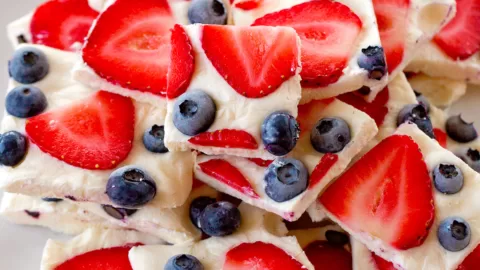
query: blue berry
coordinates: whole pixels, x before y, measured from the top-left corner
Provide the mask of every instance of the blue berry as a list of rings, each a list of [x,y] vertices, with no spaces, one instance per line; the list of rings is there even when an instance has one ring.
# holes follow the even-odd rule
[[[207,206],[212,204],[216,202],[216,198],[204,197],[199,197],[195,199],[194,199],[190,205],[189,214],[190,212],[190,218],[193,224],[198,228],[200,228],[200,222],[199,220],[202,213]]]
[[[103,210],[110,216],[114,218],[119,220],[123,220],[124,218],[132,215],[138,211],[135,209],[133,209],[117,208],[110,205],[102,205]]]
[[[199,260],[195,257],[191,255],[185,254],[180,254],[182,255],[177,255],[170,258],[167,262],[164,268],[164,270],[204,270],[204,267]]]
[[[349,125],[342,119],[338,118],[324,118],[319,121],[314,127],[311,132],[311,144],[315,150],[321,153],[336,153],[342,151],[347,144],[351,141],[351,133]]]
[[[292,199],[302,193],[307,189],[309,182],[309,175],[307,170],[303,163],[298,160],[291,158],[278,158],[269,165],[265,173],[264,180],[266,183],[265,192],[271,199],[277,202],[284,202]]]
[[[52,198],[46,197],[41,199],[46,202],[48,202],[57,203],[63,201],[63,199],[56,198]]]
[[[452,116],[447,120],[446,125],[446,132],[449,137],[458,142],[463,143],[467,143],[475,140],[478,136],[477,132],[475,128],[472,123],[468,123],[464,121],[460,115],[455,115],[457,116]]]
[[[440,243],[445,249],[449,251],[454,252],[460,251],[464,249],[469,245],[471,237],[471,232],[469,224],[463,219],[458,217],[451,217],[442,221],[438,228],[437,235],[438,239]]]
[[[45,96],[41,90],[36,87],[30,86],[19,86],[10,91],[7,95],[5,104],[7,112],[11,115],[21,118],[27,118],[35,116],[43,112],[47,107],[47,100]]]
[[[223,0],[193,0],[190,5],[188,11],[188,16],[190,23],[209,24],[223,25],[227,24],[227,10]]]
[[[189,136],[194,136],[200,133],[207,131],[214,122],[216,113],[216,105],[209,95],[202,91],[197,90],[195,91],[190,91],[180,96],[175,103],[173,111],[173,122],[176,128],[182,133]]]
[[[9,62],[8,66],[10,76],[18,82],[25,84],[31,84],[39,81],[46,77],[49,72],[49,65],[48,60],[45,54],[40,50],[36,48],[28,47],[24,47],[19,49],[14,53],[13,58]]]
[[[286,112],[276,112],[269,115],[264,121],[262,125],[261,132],[262,140],[265,147],[268,152],[276,156],[282,156],[287,154],[292,151],[296,144],[299,138],[300,130],[298,123],[293,116]]]
[[[385,75],[387,71],[385,57],[383,48],[378,46],[370,46],[362,50],[362,53],[358,59],[358,63],[359,67],[364,69],[368,71],[370,79],[381,80]]]
[[[143,138],[143,143],[146,149],[154,153],[167,153],[169,150],[165,147],[164,142],[165,131],[164,130],[164,126],[153,125],[151,128],[146,131],[145,132]]]
[[[328,230],[325,232],[325,236],[328,242],[334,245],[343,246],[349,243],[349,236],[346,234],[345,233],[333,230]]]
[[[480,152],[475,149],[469,148],[456,153],[456,155],[472,168],[474,170],[480,173]]]
[[[240,212],[236,206],[231,203],[227,202],[218,202],[209,205],[204,209],[200,217],[200,227],[204,233],[210,236],[220,237],[229,235],[235,232],[240,226],[241,220],[241,216]]]
[[[424,106],[419,104],[411,104],[405,106],[400,112],[397,117],[397,127],[404,123],[409,122],[417,125],[419,129],[423,131],[427,135],[431,138],[435,139],[435,135],[434,135],[432,123],[430,119],[427,114],[427,112]]]
[[[416,91],[414,91],[415,95],[416,95],[416,99],[419,104],[423,105],[426,110],[427,114],[430,112],[430,104],[428,100],[425,96],[420,93]]]
[[[133,166],[127,166],[116,170],[110,176],[106,188],[106,192],[111,201],[115,204],[124,207],[133,208],[145,205],[155,197],[156,193],[156,185],[152,178],[142,170]]]
[[[23,160],[27,153],[28,143],[28,139],[23,135],[18,132],[14,131],[10,131],[0,136],[0,164],[12,167],[17,165]]]
[[[458,167],[454,165],[448,164],[440,164],[434,168],[433,175],[434,185],[437,190],[442,193],[447,194],[454,194],[459,192],[462,188],[464,183],[464,179],[462,171]]]

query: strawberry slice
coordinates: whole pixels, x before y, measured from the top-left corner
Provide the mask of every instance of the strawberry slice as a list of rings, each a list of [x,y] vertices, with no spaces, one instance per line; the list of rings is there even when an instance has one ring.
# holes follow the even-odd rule
[[[248,158],[248,160],[252,162],[261,167],[267,167],[274,161],[272,160],[265,160],[258,158]]]
[[[245,177],[239,170],[228,162],[224,160],[220,159],[211,159],[211,160],[198,164],[202,172],[217,180],[246,195],[250,197],[255,199],[259,198],[258,194],[255,191],[248,180]]]
[[[243,10],[247,11],[251,10],[256,9],[262,4],[264,0],[244,0],[236,3],[235,2],[235,7]]]
[[[297,5],[289,9],[285,9],[278,12],[268,14],[263,17],[256,20],[253,25],[289,26],[294,28],[300,37],[302,42],[302,50],[301,54],[302,68],[301,74],[303,87],[322,87],[327,86],[338,81],[342,75],[355,48],[362,29],[362,23],[359,17],[346,6],[340,3],[329,0],[324,1],[312,1]]]
[[[83,59],[98,75],[112,83],[119,85],[125,88],[165,96],[167,85],[167,74],[170,61],[170,42],[171,34],[170,30],[174,25],[174,20],[167,0],[144,0],[140,1],[118,0],[99,16],[96,24],[86,42],[83,52]]]
[[[435,137],[438,142],[443,148],[447,148],[447,134],[442,130],[438,128],[434,128],[433,130]]]
[[[194,177],[193,176],[192,185],[192,190],[202,187],[206,184],[204,183],[203,182],[199,180]]]
[[[372,256],[375,263],[377,267],[377,270],[396,270],[396,269],[392,263],[388,261],[387,261],[382,258],[378,256],[374,253],[372,253]]]
[[[170,62],[167,76],[168,78],[167,93],[167,97],[171,99],[178,97],[186,91],[192,78],[195,66],[194,57],[194,52],[189,38],[185,30],[179,25],[175,25],[172,31],[171,42]]]
[[[313,189],[316,185],[320,183],[323,178],[328,172],[335,164],[338,160],[338,155],[329,153],[326,153],[322,158],[315,168],[311,175],[310,180],[309,189]]]
[[[107,249],[95,250],[75,257],[63,263],[55,268],[55,270],[86,270],[84,269],[93,270],[133,270],[129,260],[128,255],[131,246],[126,246],[124,247],[116,247]]]
[[[243,243],[227,252],[224,264],[222,270],[250,270],[254,269],[269,270],[275,270],[279,269],[286,270],[298,270],[305,269],[300,262],[296,260],[290,255],[280,248],[272,244],[261,242],[256,242],[252,243]]]
[[[253,136],[247,132],[242,130],[237,130],[225,129],[223,130],[219,130],[212,132],[205,132],[195,136],[189,139],[189,142],[196,145],[215,147],[229,148],[258,149],[258,144]]]
[[[421,245],[427,236],[434,219],[435,208],[434,207],[431,180],[425,162],[417,144],[408,136],[394,135],[384,140],[364,156],[333,183],[320,197],[320,201],[329,212],[354,232],[367,233],[398,249],[404,250]]]
[[[304,250],[307,257],[314,267],[314,269],[319,269],[352,270],[352,256],[350,252],[346,251],[343,247],[339,246],[335,246],[326,241],[316,241],[309,244]]]
[[[382,45],[384,49],[389,73],[391,73],[397,68],[404,58],[404,49],[407,36],[408,16],[408,12],[410,4],[410,0],[373,0],[374,9],[377,20]]]
[[[105,170],[114,168],[125,159],[131,151],[134,135],[135,113],[134,106],[131,99],[107,92],[99,91],[88,98],[61,108],[50,111],[28,119],[26,126],[26,132],[32,143],[36,144],[42,151],[73,166],[91,170]]]
[[[477,270],[479,265],[480,265],[480,245],[479,245],[470,253],[458,267],[457,270]]]
[[[34,13],[30,25],[30,29],[32,36],[32,43],[39,44],[67,51],[75,51],[75,43],[83,44],[85,38],[93,22],[99,13],[89,7],[88,0],[51,0],[44,3],[37,8]]]
[[[388,109],[387,104],[389,100],[389,92],[388,88],[384,88],[381,92],[378,93],[374,100],[370,103],[365,100],[365,96],[357,92],[352,92],[343,94],[337,97],[340,100],[364,112],[370,116],[376,122],[377,126],[381,126],[389,110]]]
[[[467,59],[480,50],[480,34],[478,30],[480,27],[480,1],[476,0],[456,0],[457,10],[455,17],[434,37],[434,41],[448,56],[454,60],[465,60]]]
[[[250,98],[259,98],[264,97],[276,91],[283,83],[295,74],[298,67],[298,51],[297,37],[294,31],[286,28],[256,27],[242,27],[203,25],[202,46],[207,56],[218,72],[235,91],[244,96]]]

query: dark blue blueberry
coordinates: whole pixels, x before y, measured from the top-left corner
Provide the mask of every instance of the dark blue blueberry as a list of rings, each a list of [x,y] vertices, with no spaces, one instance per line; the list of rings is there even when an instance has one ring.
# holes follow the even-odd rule
[[[477,149],[467,148],[469,149],[464,149],[456,153],[456,155],[460,158],[474,170],[480,173],[480,153]]]
[[[182,255],[177,255],[170,258],[167,262],[164,268],[164,270],[204,270],[204,268],[200,261],[195,257],[191,255],[185,254],[180,254]]]
[[[442,246],[447,250],[452,252],[456,252],[460,251],[464,249],[469,245],[471,237],[471,232],[469,224],[463,219],[458,217],[451,217],[442,221],[438,228],[437,235],[439,241]]]
[[[110,205],[102,205],[103,210],[109,215],[114,218],[119,220],[123,220],[124,218],[132,215],[138,211],[135,209],[116,208]]]
[[[143,143],[146,149],[154,153],[167,153],[169,150],[165,147],[164,142],[165,131],[164,130],[164,126],[153,125],[151,128],[146,131],[145,132],[143,138]]]
[[[349,243],[349,236],[346,234],[345,233],[333,230],[327,230],[325,234],[325,236],[328,242],[334,245],[343,246]]]
[[[14,131],[10,131],[0,136],[0,164],[6,166],[10,166],[12,167],[18,165],[24,158],[27,153],[28,143],[28,139],[23,135],[18,132]]]
[[[216,113],[216,105],[209,95],[199,89],[195,91],[190,91],[180,96],[175,103],[173,111],[173,122],[176,128],[182,133],[189,136],[194,136],[200,133],[207,131],[214,121]]]
[[[111,201],[115,204],[123,207],[132,208],[143,206],[152,200],[156,194],[156,185],[152,178],[144,171],[134,166],[127,166],[116,170],[111,174],[106,187],[106,192]]]
[[[317,151],[321,153],[336,153],[342,151],[347,144],[351,141],[351,133],[349,125],[342,119],[338,118],[324,118],[319,121],[312,129],[310,138],[313,148]]]
[[[425,134],[434,139],[435,139],[435,135],[434,135],[432,123],[430,119],[424,106],[419,104],[411,104],[405,106],[400,112],[397,117],[397,126],[407,122],[416,124],[420,130],[422,130]]]
[[[190,5],[188,11],[188,16],[190,23],[210,24],[223,25],[227,24],[227,10],[223,0],[193,0]]]
[[[14,53],[13,58],[9,62],[9,72],[10,76],[18,82],[25,84],[31,84],[37,82],[41,80],[48,74],[49,70],[49,65],[48,60],[45,54],[40,50],[36,48],[28,47],[24,47],[19,49]]]
[[[35,116],[43,112],[47,107],[47,100],[45,96],[41,90],[36,87],[32,86],[20,86],[11,90],[7,95],[5,104],[7,112],[11,115],[21,118],[27,118]]]
[[[200,228],[200,222],[199,220],[202,213],[207,206],[216,202],[216,198],[204,197],[199,197],[195,199],[194,199],[190,205],[190,211],[189,209],[190,218],[193,224],[198,228]]]
[[[233,233],[240,227],[241,221],[241,216],[240,212],[236,206],[231,203],[227,202],[218,202],[209,205],[205,208],[200,217],[200,227],[204,233],[210,236],[214,236],[218,237],[225,236],[229,235]]]
[[[413,92],[415,93],[417,102],[425,107],[427,114],[430,112],[430,104],[428,100],[425,96],[420,93],[416,91]]]
[[[307,189],[309,182],[309,175],[307,170],[303,163],[298,160],[291,158],[278,158],[269,165],[265,173],[264,180],[266,183],[265,192],[271,199],[277,202],[284,202],[296,197]]]
[[[387,71],[385,57],[383,48],[378,46],[370,46],[362,50],[362,53],[358,59],[358,63],[359,67],[364,69],[368,71],[370,79],[381,80],[385,75]]]
[[[48,202],[57,203],[63,201],[63,199],[56,198],[52,198],[46,197],[41,199],[46,202]]]
[[[454,165],[448,164],[440,164],[436,166],[433,172],[433,177],[435,188],[440,192],[446,194],[454,194],[459,192],[462,188],[464,183],[464,179],[462,171],[458,167]]]
[[[268,116],[264,121],[262,125],[262,132],[261,134],[263,142],[267,151],[272,154],[276,156],[282,156],[287,154],[292,151],[296,144],[299,138],[300,130],[298,123],[293,116],[286,112],[275,112]]]
[[[455,115],[457,116],[452,116],[447,120],[446,125],[446,132],[450,138],[458,142],[463,143],[467,143],[472,141],[476,139],[478,135],[473,123],[468,123],[464,121],[460,115]]]
[[[40,212],[36,211],[34,211],[24,210],[25,213],[29,216],[35,219],[38,219],[40,216]]]

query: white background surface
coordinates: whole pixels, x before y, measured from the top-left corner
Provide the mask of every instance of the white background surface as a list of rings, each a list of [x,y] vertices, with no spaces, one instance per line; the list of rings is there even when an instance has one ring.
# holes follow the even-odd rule
[[[39,269],[39,265],[42,251],[45,241],[49,238],[61,238],[60,235],[52,233],[45,229],[13,225],[1,219],[0,220],[0,270],[30,270]],[[8,23],[32,10],[37,5],[43,0],[16,0],[12,1],[6,0],[0,0],[0,92],[0,112],[3,111],[4,99],[8,77],[7,62],[12,52],[11,46],[7,40],[5,28]],[[480,90],[475,91],[470,91],[468,95],[463,98],[461,102],[454,107],[451,111],[456,113],[461,112],[471,121],[475,120],[474,116],[477,115],[477,127],[479,127],[480,119]]]

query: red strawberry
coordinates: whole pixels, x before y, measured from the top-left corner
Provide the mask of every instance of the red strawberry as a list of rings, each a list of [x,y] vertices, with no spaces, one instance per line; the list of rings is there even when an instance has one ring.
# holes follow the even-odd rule
[[[338,155],[329,153],[324,155],[320,161],[316,166],[314,170],[311,175],[310,180],[309,189],[313,189],[318,183],[320,183],[323,178],[335,164],[338,160]]]
[[[353,231],[367,233],[398,249],[404,250],[421,245],[425,239],[433,222],[435,210],[433,200],[431,181],[425,162],[417,144],[408,136],[394,135],[384,140],[365,155],[333,183],[320,197],[320,201],[329,212]]]
[[[223,130],[219,130],[212,132],[205,132],[195,136],[189,139],[189,142],[196,145],[215,147],[229,148],[258,149],[258,145],[254,137],[250,134],[242,130],[237,130],[225,129]]]
[[[90,8],[87,0],[50,0],[39,6],[34,13],[30,25],[30,29],[32,36],[32,42],[35,44],[41,44],[62,50],[71,51],[76,50],[71,46],[77,43],[83,44],[85,38],[93,22],[98,15],[96,11]]]
[[[75,257],[63,263],[55,268],[55,270],[123,270],[131,270],[132,268],[128,256],[129,250],[131,249],[130,245],[125,247],[117,247],[92,251]]]
[[[477,270],[480,264],[480,245],[479,245],[470,253],[458,267],[457,270]]]
[[[144,0],[140,1],[118,0],[100,15],[94,28],[87,40],[83,52],[83,59],[98,75],[112,83],[130,89],[142,91],[164,96],[167,88],[167,74],[170,60],[170,40],[171,34],[170,30],[174,25],[174,20],[167,0]]]
[[[258,158],[248,158],[248,160],[249,160],[257,165],[261,167],[267,167],[274,161],[272,160],[265,160]]]
[[[310,243],[304,250],[310,262],[311,262],[315,269],[319,269],[352,270],[352,256],[350,252],[346,251],[343,247],[339,246],[335,246],[330,244],[326,241],[315,241],[317,242]]]
[[[384,119],[388,112],[387,104],[389,100],[389,92],[388,88],[384,88],[381,92],[379,92],[374,100],[370,103],[365,100],[365,96],[357,92],[352,92],[343,94],[337,97],[340,100],[364,112],[374,119],[378,127],[383,124]]]
[[[272,244],[261,242],[257,242],[253,243],[243,243],[227,252],[224,264],[222,270],[276,270],[280,269],[285,270],[298,270],[305,269],[300,262],[296,260],[290,255],[278,247]]]
[[[199,180],[194,177],[192,183],[192,190],[196,189],[197,188],[203,187],[206,184],[204,183],[203,182]]]
[[[434,41],[448,56],[454,60],[465,60],[480,50],[480,34],[478,30],[480,27],[480,1],[476,0],[456,0],[457,8],[457,12],[454,18],[434,37]]]
[[[442,130],[437,128],[434,128],[433,131],[436,139],[440,145],[444,148],[448,147],[447,146],[447,137],[446,133]]]
[[[168,98],[172,99],[177,97],[184,93],[187,89],[191,80],[195,68],[194,53],[189,37],[183,28],[179,25],[175,25],[173,31],[172,29],[171,43],[170,62],[167,77],[168,77],[167,96]]]
[[[211,159],[211,160],[198,164],[202,172],[219,181],[230,186],[232,188],[252,198],[259,198],[258,194],[255,191],[248,180],[243,175],[239,170],[228,162],[224,160],[220,159]]]
[[[387,261],[373,253],[372,252],[372,256],[377,267],[377,270],[396,270],[396,269],[392,263],[388,261]]]
[[[286,28],[223,26],[203,25],[202,45],[208,58],[221,76],[229,83],[235,91],[244,96],[250,98],[260,98],[275,92],[280,85],[294,75],[298,66],[298,46],[295,32]]]
[[[28,119],[26,126],[26,132],[32,143],[36,144],[42,151],[73,166],[91,170],[105,170],[114,168],[126,158],[130,152],[134,135],[135,113],[134,106],[131,99],[107,92],[99,91],[88,98],[62,108],[53,110]]]
[[[382,45],[385,52],[388,70],[391,74],[395,70],[402,61],[404,56],[404,49],[407,35],[408,17],[408,11],[410,4],[410,0],[373,0],[374,9],[376,16]]]
[[[235,7],[240,9],[248,11],[251,10],[258,8],[262,3],[265,0],[242,0],[236,3],[235,2]]]
[[[297,5],[289,9],[285,9],[278,12],[268,14],[263,17],[256,20],[253,25],[290,26],[296,30],[302,41],[302,50],[301,54],[302,68],[301,74],[303,87],[312,87],[327,86],[338,81],[342,75],[355,48],[362,29],[362,23],[359,17],[346,6],[340,3],[329,0],[324,1],[312,1]]]

